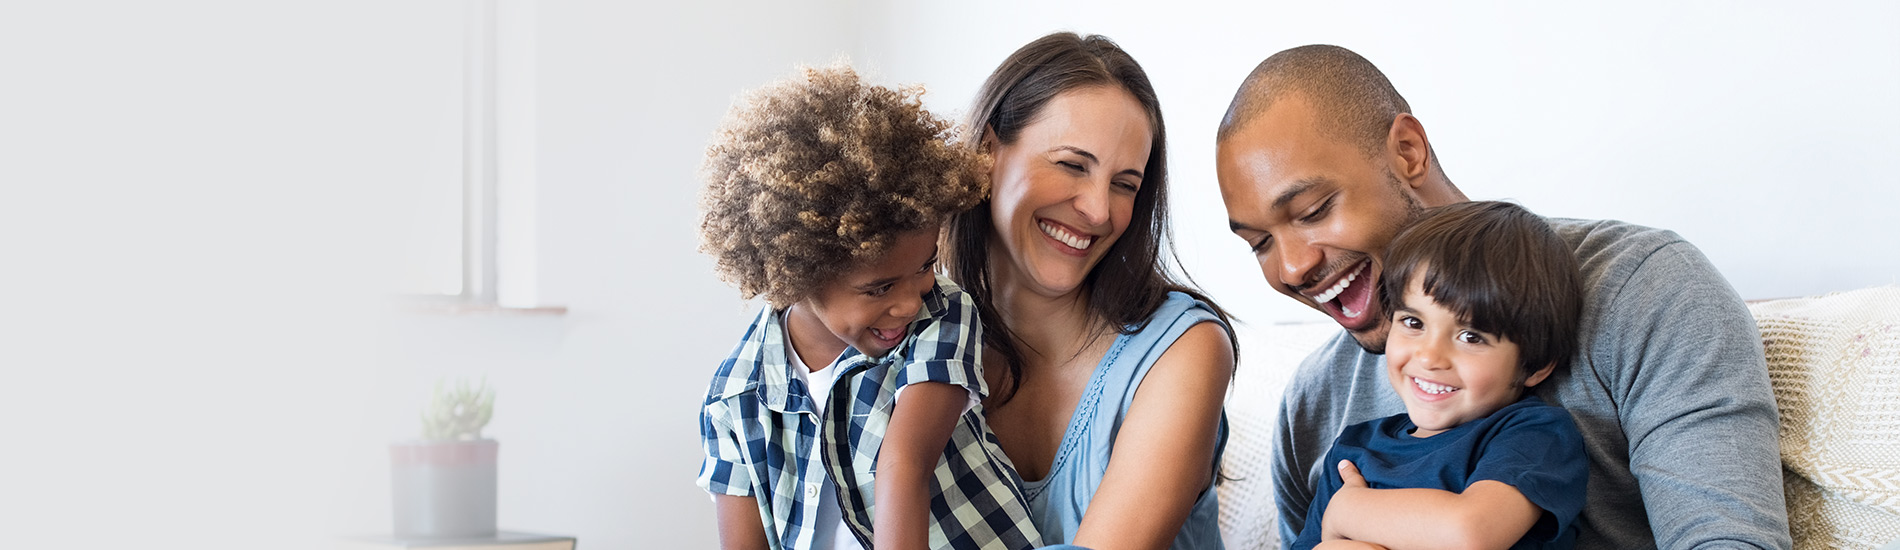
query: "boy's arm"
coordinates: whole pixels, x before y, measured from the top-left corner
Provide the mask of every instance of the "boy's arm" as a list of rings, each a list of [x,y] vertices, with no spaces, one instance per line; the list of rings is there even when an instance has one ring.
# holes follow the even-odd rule
[[[931,478],[948,445],[952,432],[971,399],[969,390],[952,384],[932,382],[920,382],[908,385],[894,407],[886,435],[878,451],[875,508],[873,523],[874,547],[881,549],[920,549],[929,547]]]
[[[1477,481],[1460,493],[1434,489],[1370,489],[1354,465],[1342,460],[1338,467],[1344,484],[1332,497],[1321,522],[1324,540],[1348,539],[1404,549],[1467,548],[1509,548],[1533,528],[1544,511],[1510,485],[1492,480]]]
[[[757,503],[755,497],[713,494],[721,548],[723,550],[767,550],[769,546]]]

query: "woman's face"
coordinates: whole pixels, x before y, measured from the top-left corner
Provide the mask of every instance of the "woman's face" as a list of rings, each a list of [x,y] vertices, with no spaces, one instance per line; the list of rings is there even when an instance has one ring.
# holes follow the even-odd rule
[[[1146,112],[1132,95],[1118,87],[1101,86],[1067,90],[1051,99],[1012,144],[991,143],[993,191],[990,207],[993,218],[992,255],[1000,282],[1053,298],[1077,291],[1085,277],[1127,229],[1151,149],[1153,134]]]

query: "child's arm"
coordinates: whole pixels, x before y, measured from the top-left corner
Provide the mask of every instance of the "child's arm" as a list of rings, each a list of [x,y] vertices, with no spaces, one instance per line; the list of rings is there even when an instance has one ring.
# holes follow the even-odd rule
[[[919,382],[907,386],[894,408],[886,435],[878,452],[875,496],[876,512],[873,521],[874,545],[879,550],[928,548],[931,517],[930,506],[930,480],[948,445],[952,432],[971,399],[969,390],[952,384],[932,382]]]
[[[757,503],[755,497],[713,494],[721,550],[766,550],[769,546]]]
[[[1386,547],[1371,543],[1360,541],[1341,539],[1337,539],[1323,542],[1316,546],[1313,550],[1388,550]]]
[[[1356,467],[1342,460],[1338,467],[1344,485],[1332,496],[1322,520],[1323,540],[1347,539],[1409,550],[1440,548],[1508,548],[1533,528],[1544,511],[1509,484],[1491,480],[1483,480],[1472,484],[1461,493],[1432,489],[1369,489]]]

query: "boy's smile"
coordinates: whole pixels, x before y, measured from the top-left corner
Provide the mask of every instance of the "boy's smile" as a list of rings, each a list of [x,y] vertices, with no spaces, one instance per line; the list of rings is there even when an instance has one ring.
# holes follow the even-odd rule
[[[909,326],[922,309],[922,298],[934,285],[938,230],[933,226],[903,233],[896,237],[882,258],[859,266],[839,276],[808,298],[790,306],[786,324],[795,350],[810,368],[821,369],[830,364],[849,347],[871,357],[881,357],[899,345],[906,337]]]
[[[1405,404],[1411,421],[1417,425],[1414,437],[1428,437],[1484,417],[1517,401],[1523,395],[1525,388],[1539,383],[1553,370],[1553,366],[1545,366],[1526,378],[1519,373],[1519,346],[1497,335],[1475,330],[1423,292],[1417,274],[1407,283],[1403,303],[1393,311],[1386,350],[1390,382]]]

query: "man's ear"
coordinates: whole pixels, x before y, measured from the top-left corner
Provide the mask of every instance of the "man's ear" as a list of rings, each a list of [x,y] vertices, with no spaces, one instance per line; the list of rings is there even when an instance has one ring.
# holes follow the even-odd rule
[[[1524,378],[1523,386],[1527,388],[1532,387],[1540,383],[1554,372],[1555,362],[1553,362]]]
[[[1421,185],[1434,162],[1429,142],[1421,122],[1409,113],[1401,113],[1395,117],[1389,131],[1387,142],[1387,152],[1390,157],[1394,173],[1411,187],[1416,188]]]

